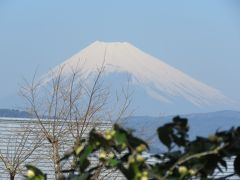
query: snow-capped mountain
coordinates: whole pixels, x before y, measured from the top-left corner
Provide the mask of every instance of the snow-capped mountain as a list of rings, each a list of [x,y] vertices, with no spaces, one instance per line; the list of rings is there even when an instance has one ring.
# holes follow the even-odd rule
[[[149,107],[151,102],[149,99],[151,99],[155,108],[159,109],[159,114],[161,110],[165,113],[169,110],[173,113],[180,113],[174,110],[177,108],[182,109],[187,104],[186,108],[181,113],[192,112],[193,108],[211,110],[208,108],[213,108],[213,110],[220,110],[218,107],[228,106],[233,102],[220,92],[220,91],[194,79],[177,69],[167,64],[161,60],[146,53],[126,42],[115,42],[109,43],[96,41],[58,66],[53,69],[53,74],[59,67],[64,65],[63,75],[66,76],[71,73],[73,68],[79,67],[84,73],[86,76],[103,66],[105,67],[104,74],[107,77],[116,76],[116,74],[127,74],[131,79],[130,83],[136,89],[136,93],[143,95],[136,96],[137,108],[145,110],[144,106]],[[45,81],[53,78],[49,74],[45,76]],[[139,98],[143,98],[142,102]],[[196,112],[199,110],[193,110]]]

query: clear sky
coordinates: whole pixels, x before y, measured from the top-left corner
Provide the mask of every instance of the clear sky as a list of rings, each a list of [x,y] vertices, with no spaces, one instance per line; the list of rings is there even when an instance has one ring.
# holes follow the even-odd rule
[[[136,0],[90,0],[86,1],[80,0],[42,0],[38,1],[28,0],[0,0],[0,81],[1,85],[0,92],[0,99],[17,91],[24,77],[31,79],[37,67],[39,74],[43,74],[53,67],[96,40],[105,41],[126,41],[176,67],[195,78],[204,82],[220,90],[227,95],[240,101],[240,0],[201,0],[197,1],[189,0],[150,0],[146,1]]]

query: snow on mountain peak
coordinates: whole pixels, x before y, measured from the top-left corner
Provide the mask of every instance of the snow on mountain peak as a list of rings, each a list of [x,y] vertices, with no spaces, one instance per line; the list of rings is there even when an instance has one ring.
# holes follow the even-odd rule
[[[96,71],[97,68],[104,66],[105,68],[105,74],[115,73],[119,72],[128,73],[134,81],[134,83],[143,87],[147,94],[159,101],[167,103],[174,103],[174,98],[181,97],[197,106],[202,106],[216,104],[225,104],[231,101],[219,91],[207,85],[192,78],[179,70],[152,56],[144,52],[127,42],[104,42],[96,41],[61,64],[60,66],[64,65],[63,74],[67,76],[74,66],[75,67],[83,68],[86,74]],[[57,66],[53,71],[57,68]]]

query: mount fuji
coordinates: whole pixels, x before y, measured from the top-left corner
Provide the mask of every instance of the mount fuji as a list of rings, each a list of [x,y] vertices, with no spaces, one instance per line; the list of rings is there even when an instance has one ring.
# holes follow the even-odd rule
[[[223,94],[222,92],[191,77],[177,69],[167,64],[161,60],[146,53],[126,42],[113,42],[109,43],[96,41],[87,47],[71,57],[61,64],[54,68],[50,73],[54,75],[59,67],[64,66],[62,73],[65,77],[71,74],[73,68],[79,68],[79,70],[83,71],[85,76],[87,76],[91,73],[96,72],[97,68],[104,66],[104,78],[114,86],[112,87],[118,88],[127,84],[127,79],[130,79],[130,85],[134,92],[132,97],[133,101],[132,105],[136,110],[136,115],[154,115],[178,113],[184,113],[205,112],[228,109],[232,109],[234,102]],[[48,72],[44,77],[47,81],[53,78]]]

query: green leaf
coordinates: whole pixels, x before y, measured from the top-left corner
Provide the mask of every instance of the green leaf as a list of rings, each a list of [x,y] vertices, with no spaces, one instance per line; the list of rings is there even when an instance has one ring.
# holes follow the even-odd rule
[[[235,158],[234,163],[234,170],[237,175],[240,176],[240,155],[239,155]]]
[[[139,138],[135,137],[131,135],[129,135],[128,138],[129,144],[132,145],[130,146],[134,148],[139,147],[137,146],[144,144],[149,150],[148,144],[146,142]]]
[[[187,128],[188,124],[188,119],[184,118],[179,117],[181,116],[177,116],[173,118],[173,121],[176,125],[180,125],[179,126]]]
[[[116,159],[109,159],[107,162],[107,166],[112,167],[112,168],[117,167],[117,165],[121,162]]]
[[[172,127],[170,124],[166,124],[168,125],[165,125],[161,127],[158,128],[157,133],[158,131],[158,136],[161,142],[169,149],[171,148],[172,140],[172,136],[171,136],[173,132]]]
[[[220,160],[219,162],[221,165],[222,166],[226,169],[224,170],[227,170],[227,162],[225,160],[221,159]]]
[[[79,167],[81,172],[84,172],[90,164],[89,159],[88,161],[88,156],[92,153],[93,149],[91,145],[87,145],[81,153],[80,152],[79,159]]]
[[[127,138],[126,134],[118,132],[116,132],[115,139],[116,140],[118,144],[125,144],[123,143],[127,144]]]
[[[84,173],[80,175],[74,175],[68,179],[72,180],[86,180],[90,179],[90,177],[89,173]]]

